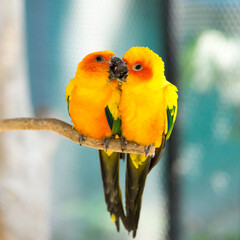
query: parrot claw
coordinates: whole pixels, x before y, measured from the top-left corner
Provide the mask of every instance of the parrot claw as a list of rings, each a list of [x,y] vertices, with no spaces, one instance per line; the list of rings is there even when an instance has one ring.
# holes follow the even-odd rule
[[[127,144],[128,143],[126,138],[125,137],[121,137],[121,149],[123,153],[125,147]]]
[[[82,146],[82,143],[85,139],[86,141],[86,136],[80,134],[79,137],[79,145]]]
[[[102,144],[105,148],[106,152],[108,149],[108,147],[112,138],[114,138],[112,135],[111,137],[107,137],[102,140]]]
[[[147,146],[145,148],[145,156],[148,156],[154,144],[151,144]]]

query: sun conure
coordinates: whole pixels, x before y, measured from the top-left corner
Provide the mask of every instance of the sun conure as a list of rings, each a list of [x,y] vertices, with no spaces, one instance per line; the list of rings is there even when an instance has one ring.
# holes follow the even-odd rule
[[[160,57],[148,48],[142,47],[133,47],[126,52],[122,60],[126,62],[129,70],[128,76],[125,83],[122,83],[122,94],[119,107],[122,124],[122,135],[129,141],[133,141],[146,146],[146,153],[148,153],[151,146],[155,145],[156,151],[154,157],[142,155],[130,154],[127,157],[126,184],[125,190],[126,200],[126,213],[128,229],[133,231],[133,237],[137,236],[136,235],[141,207],[142,196],[146,179],[149,172],[156,164],[159,160],[164,149],[165,141],[170,137],[177,114],[177,87],[166,80],[164,73],[164,63]]]
[[[85,136],[100,140],[101,140],[105,143],[109,141],[103,141],[114,135],[120,134],[120,122],[118,106],[120,101],[120,96],[121,92],[119,88],[119,82],[117,78],[124,80],[127,73],[127,68],[125,63],[120,59],[115,56],[113,52],[109,51],[99,51],[87,55],[79,64],[74,78],[71,80],[66,89],[65,98],[68,104],[68,108],[69,114],[73,123],[73,127],[80,133],[80,144],[84,140]],[[116,224],[117,229],[119,232],[119,217],[121,217],[123,222],[125,218],[122,204],[121,191],[119,185],[119,164],[120,154],[118,153],[107,151],[99,151],[101,170],[106,203],[112,219]]]

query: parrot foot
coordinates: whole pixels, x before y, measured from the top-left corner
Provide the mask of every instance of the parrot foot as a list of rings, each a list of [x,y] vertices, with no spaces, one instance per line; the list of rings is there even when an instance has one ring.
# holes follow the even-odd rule
[[[108,147],[110,143],[111,139],[112,139],[115,137],[113,136],[109,137],[107,137],[102,140],[102,144],[105,148],[106,152],[108,149]]]
[[[125,147],[128,143],[126,138],[122,136],[121,139],[121,149],[123,153]]]
[[[86,141],[86,136],[80,134],[79,137],[79,145],[82,146],[82,143],[85,139]]]
[[[154,144],[151,144],[147,146],[145,148],[145,156],[148,156]]]

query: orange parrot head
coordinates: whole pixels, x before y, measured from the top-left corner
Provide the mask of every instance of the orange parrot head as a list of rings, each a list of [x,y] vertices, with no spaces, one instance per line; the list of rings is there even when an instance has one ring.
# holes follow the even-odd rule
[[[94,84],[96,86],[94,87],[102,86],[118,78],[122,78],[124,80],[126,77],[128,70],[126,65],[121,59],[116,57],[114,53],[108,50],[104,51],[100,51],[89,54],[83,58],[83,60],[79,63],[76,74],[75,78],[80,81],[82,86],[90,85]]]
[[[165,78],[164,75],[164,63],[160,57],[155,53],[147,47],[133,47],[127,51],[123,57],[123,61],[127,64],[129,71],[129,73],[127,79],[127,84],[142,84],[140,83],[146,84],[150,83],[151,84],[161,84]]]

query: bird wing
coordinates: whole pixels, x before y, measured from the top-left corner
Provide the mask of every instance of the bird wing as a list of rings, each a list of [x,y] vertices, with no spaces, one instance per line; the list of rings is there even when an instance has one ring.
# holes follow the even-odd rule
[[[68,106],[68,111],[70,118],[71,116],[70,117],[69,107],[69,103],[71,98],[71,94],[74,87],[75,87],[75,84],[74,77],[69,83],[66,88],[65,97],[65,101],[67,102]]]
[[[172,132],[176,118],[177,114],[178,105],[177,101],[178,97],[178,93],[177,95],[178,90],[176,86],[167,81],[166,82],[164,85],[165,92],[166,106],[167,115],[166,116],[166,129],[165,127],[166,140],[168,140]]]
[[[152,159],[149,169],[149,173],[155,165],[159,162],[164,151],[165,147],[166,140],[168,140],[172,132],[177,114],[177,110],[178,106],[177,102],[178,96],[177,91],[178,91],[176,86],[167,81],[165,81],[164,86],[164,90],[166,105],[166,124],[165,131],[162,135],[162,143],[160,147],[155,149],[155,155]]]
[[[112,131],[112,134],[115,135],[121,136],[122,133],[121,128],[121,120],[119,116],[113,116],[113,115],[110,110],[109,105],[107,107],[106,105],[105,112],[108,123],[109,126]]]
[[[115,135],[121,136],[122,132],[121,131],[121,120],[119,111],[120,97],[120,91],[116,90],[112,95],[111,99],[105,109],[105,112],[109,126],[110,127],[112,131],[112,135],[117,136]]]

